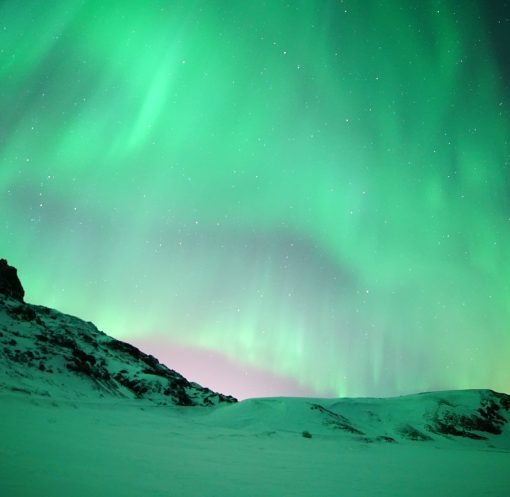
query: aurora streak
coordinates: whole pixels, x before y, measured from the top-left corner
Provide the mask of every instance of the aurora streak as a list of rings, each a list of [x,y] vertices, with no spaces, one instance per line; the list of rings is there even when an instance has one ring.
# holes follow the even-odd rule
[[[112,335],[135,343],[193,380],[233,395],[390,395],[437,389],[490,388],[510,393],[510,62],[504,52],[510,44],[509,8],[503,2],[451,1],[238,1],[7,1],[0,3],[0,255],[19,268],[29,300],[85,318]]]

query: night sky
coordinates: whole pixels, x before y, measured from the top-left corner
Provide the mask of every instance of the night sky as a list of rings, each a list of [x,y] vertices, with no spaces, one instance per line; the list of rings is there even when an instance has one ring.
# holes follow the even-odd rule
[[[0,2],[0,255],[18,268],[30,302],[46,305],[91,321],[111,335],[135,344],[194,381],[239,397],[270,395],[382,396],[430,390],[486,387],[510,393],[510,1],[346,1],[175,1],[9,0]]]

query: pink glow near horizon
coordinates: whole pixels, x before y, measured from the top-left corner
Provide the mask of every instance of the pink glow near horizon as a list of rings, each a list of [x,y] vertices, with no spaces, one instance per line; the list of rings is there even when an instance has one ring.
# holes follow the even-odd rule
[[[215,391],[235,397],[240,400],[256,397],[274,397],[279,396],[302,397],[317,397],[318,393],[314,390],[301,385],[294,380],[254,367],[235,362],[217,352],[175,345],[170,343],[159,337],[145,337],[129,341],[146,353],[153,355],[162,363],[181,374],[187,379]]]

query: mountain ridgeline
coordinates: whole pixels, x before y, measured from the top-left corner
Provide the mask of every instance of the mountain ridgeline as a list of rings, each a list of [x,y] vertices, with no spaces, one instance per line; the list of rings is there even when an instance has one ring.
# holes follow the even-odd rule
[[[188,380],[130,344],[115,339],[98,330],[93,324],[46,307],[25,303],[23,288],[14,269],[3,258],[0,262],[0,394],[31,398],[33,402],[46,398],[50,402],[69,401],[77,405],[81,401],[133,400],[141,406],[222,406],[226,408],[208,410],[207,419],[201,416],[201,422],[216,427],[224,426],[263,436],[298,434],[306,438],[314,437],[353,440],[368,443],[455,443],[474,444],[485,449],[510,450],[510,434],[508,427],[510,416],[510,396],[487,389],[432,392],[386,399],[325,399],[285,398],[249,399],[239,403],[233,397],[214,392]]]
[[[5,259],[0,259],[0,390],[59,398],[78,399],[89,399],[110,397],[144,399],[159,405],[204,406],[236,402],[233,397],[214,392],[188,380],[178,373],[168,368],[151,355],[147,355],[128,343],[113,338],[98,330],[93,324],[46,307],[24,303],[24,291],[15,268],[9,266]]]

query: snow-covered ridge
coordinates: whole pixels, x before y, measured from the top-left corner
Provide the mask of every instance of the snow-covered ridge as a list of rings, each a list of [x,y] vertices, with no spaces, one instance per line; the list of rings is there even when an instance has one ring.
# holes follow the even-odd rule
[[[132,345],[112,338],[97,329],[93,324],[46,307],[27,304],[12,297],[0,294],[0,391],[22,392],[34,395],[72,399],[89,399],[109,397],[147,399],[159,405],[210,406],[222,402],[230,403],[237,401],[233,397],[220,394],[186,380],[183,376],[161,364],[155,357],[145,354]]]
[[[489,390],[471,390],[427,393],[387,399],[326,399],[282,398],[250,399],[236,404],[236,399],[212,391],[188,380],[130,344],[115,339],[98,330],[93,324],[42,306],[28,304],[23,301],[24,292],[15,270],[2,260],[3,264],[0,268],[0,394],[6,398],[15,396],[62,404],[67,401],[79,406],[78,401],[109,403],[118,401],[128,409],[130,404],[122,401],[135,400],[141,406],[217,406],[206,413],[197,410],[189,419],[212,430],[223,430],[249,436],[293,436],[388,444],[402,443],[459,442],[510,451],[510,396]]]
[[[97,329],[93,324],[48,308],[29,304],[0,295],[0,392],[28,394],[34,397],[47,397],[58,400],[142,399],[156,405],[203,406],[234,403],[234,399],[187,381],[183,376],[159,363],[155,357],[145,354],[132,345],[112,338]],[[386,399],[301,399],[287,398],[249,399],[227,409],[216,410],[201,420],[212,427],[225,427],[251,434],[278,433],[343,438],[365,442],[392,443],[412,441],[425,442],[449,439],[477,441],[489,447],[495,445],[510,450],[510,434],[506,430],[510,416],[510,396],[488,390],[468,390],[464,391],[436,392]]]
[[[510,451],[510,396],[489,390],[461,390],[424,393],[391,398],[346,398],[342,399],[276,398],[248,399],[225,409],[217,409],[209,414],[207,421],[210,426],[220,426],[238,429],[246,433],[288,436],[300,435],[306,438],[331,439],[342,441],[383,444],[429,444],[433,446],[458,445],[482,449],[494,449]]]

